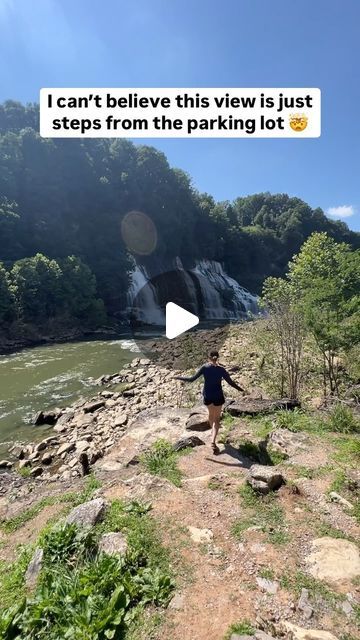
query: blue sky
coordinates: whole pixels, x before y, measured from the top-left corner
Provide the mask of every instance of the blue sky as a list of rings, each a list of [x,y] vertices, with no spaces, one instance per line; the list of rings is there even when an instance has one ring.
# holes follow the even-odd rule
[[[197,189],[211,193],[217,199],[228,199],[261,191],[284,192],[301,197],[311,205],[334,210],[333,215],[346,221],[351,228],[360,230],[359,153],[360,127],[360,85],[358,81],[360,4],[358,0],[103,0],[0,0],[0,100],[38,101],[39,89],[44,87],[319,87],[322,91],[322,134],[319,139],[161,140],[146,141],[166,153],[170,163],[189,172]]]

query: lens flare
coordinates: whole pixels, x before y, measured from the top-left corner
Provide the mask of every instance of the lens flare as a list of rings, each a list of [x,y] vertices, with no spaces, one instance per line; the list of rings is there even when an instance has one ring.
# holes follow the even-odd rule
[[[157,231],[154,223],[148,215],[140,211],[129,211],[124,217],[121,222],[121,235],[127,247],[130,252],[139,255],[150,255],[156,249],[157,243]]]

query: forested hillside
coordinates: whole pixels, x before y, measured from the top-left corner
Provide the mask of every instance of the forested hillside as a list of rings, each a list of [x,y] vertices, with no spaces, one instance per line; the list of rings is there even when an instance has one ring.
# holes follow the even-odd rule
[[[200,194],[192,185],[190,177],[180,169],[170,167],[164,154],[149,146],[137,146],[126,140],[83,140],[41,139],[38,133],[38,107],[9,101],[0,106],[0,287],[0,328],[12,337],[31,328],[41,333],[51,329],[55,332],[66,326],[99,326],[106,318],[120,313],[124,308],[129,273],[133,264],[121,235],[121,220],[126,213],[134,210],[144,212],[154,223],[157,233],[157,244],[152,255],[146,257],[147,263],[155,260],[168,262],[179,256],[189,265],[201,257],[223,262],[228,272],[251,291],[258,293],[266,276],[283,276],[288,262],[312,231],[325,231],[337,241],[343,241],[360,248],[360,234],[351,232],[345,223],[329,220],[320,208],[314,209],[301,200],[284,194],[263,193],[217,203],[210,194]],[[238,192],[247,191],[239,176]]]

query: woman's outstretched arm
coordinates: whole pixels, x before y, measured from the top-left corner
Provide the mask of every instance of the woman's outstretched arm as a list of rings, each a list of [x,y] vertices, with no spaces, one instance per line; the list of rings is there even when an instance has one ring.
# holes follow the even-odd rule
[[[189,377],[175,376],[175,379],[184,382],[192,382],[199,378],[203,373],[203,371],[204,367],[202,366],[194,375]]]
[[[239,391],[244,391],[244,389],[234,381],[232,379],[229,374],[226,370],[224,370],[223,377],[228,384]]]

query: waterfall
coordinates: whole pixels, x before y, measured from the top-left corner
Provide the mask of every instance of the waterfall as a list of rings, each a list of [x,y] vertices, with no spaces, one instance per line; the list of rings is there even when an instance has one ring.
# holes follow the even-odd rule
[[[168,271],[169,275],[169,283],[165,282],[167,270],[162,270],[165,275],[159,274],[152,274],[142,265],[136,265],[131,277],[131,283],[127,298],[127,315],[142,323],[161,326],[165,324],[164,308],[166,301],[171,301],[171,293],[181,296],[173,300],[183,304],[188,310],[205,320],[235,320],[246,319],[250,313],[257,315],[258,311],[257,297],[244,288],[234,279],[229,276],[219,262],[207,260],[197,261],[194,267],[186,270],[178,256]]]

